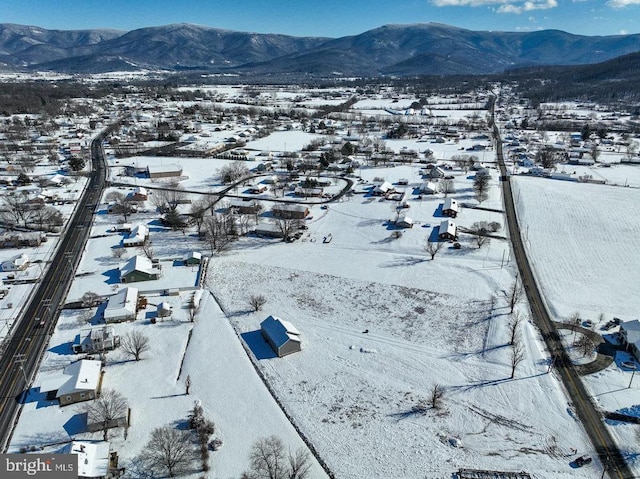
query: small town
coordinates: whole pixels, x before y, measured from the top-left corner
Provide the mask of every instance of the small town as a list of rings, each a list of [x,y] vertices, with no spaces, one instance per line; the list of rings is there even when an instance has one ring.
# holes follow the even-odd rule
[[[590,412],[568,397],[564,376],[569,369],[604,418],[606,430],[626,455],[636,455],[637,387],[633,380],[639,357],[640,323],[632,288],[637,268],[624,268],[639,225],[633,207],[640,184],[637,111],[614,111],[594,103],[528,104],[506,84],[462,94],[418,96],[373,83],[365,88],[232,85],[181,86],[168,99],[132,86],[126,95],[68,100],[59,115],[15,114],[3,117],[1,129],[2,299],[0,303],[2,358],[16,374],[1,387],[18,407],[3,425],[5,446],[10,453],[49,452],[79,454],[83,477],[150,477],[151,464],[170,476],[245,477],[258,447],[278,452],[300,477],[534,477],[593,477],[603,469],[579,420]],[[536,303],[509,239],[517,227],[534,286],[544,293],[542,306]],[[545,306],[553,329],[535,323],[531,311]],[[37,362],[15,348],[18,343],[41,348]],[[515,223],[503,197],[508,180]],[[169,442],[181,451],[175,458],[162,452]]]
[[[640,479],[640,313],[640,215],[640,0],[464,0],[307,2],[244,0],[127,2],[5,0],[0,21],[0,479]]]

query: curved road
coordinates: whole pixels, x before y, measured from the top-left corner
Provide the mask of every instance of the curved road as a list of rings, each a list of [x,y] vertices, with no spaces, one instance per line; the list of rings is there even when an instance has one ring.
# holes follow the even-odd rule
[[[91,150],[93,169],[87,186],[76,207],[49,267],[21,318],[17,319],[0,360],[0,451],[6,452],[14,427],[19,417],[23,395],[29,388],[45,351],[57,320],[60,306],[64,303],[65,297],[74,278],[76,268],[89,234],[93,216],[105,186],[106,170],[102,141],[120,122],[116,122],[102,132],[92,141]]]
[[[591,441],[609,477],[613,479],[630,479],[635,478],[619,448],[603,422],[603,418],[592,402],[575,368],[572,364],[562,344],[554,323],[551,319],[527,257],[517,219],[510,180],[505,166],[499,129],[493,120],[493,126],[498,164],[500,170],[506,218],[514,255],[531,309],[533,319],[540,330],[559,374],[575,409],[576,413]],[[491,108],[492,115],[495,98]]]

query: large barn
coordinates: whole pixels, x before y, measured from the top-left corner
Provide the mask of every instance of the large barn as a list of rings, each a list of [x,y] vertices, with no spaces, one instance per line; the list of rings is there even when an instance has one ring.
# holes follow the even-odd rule
[[[289,322],[273,316],[270,316],[261,323],[261,333],[267,342],[278,356],[282,357],[302,350],[302,346],[299,331]]]

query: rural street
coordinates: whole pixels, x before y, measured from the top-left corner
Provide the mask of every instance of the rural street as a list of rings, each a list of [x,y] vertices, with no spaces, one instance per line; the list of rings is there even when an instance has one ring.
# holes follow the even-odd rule
[[[563,382],[574,409],[593,445],[610,479],[630,479],[634,477],[618,446],[607,429],[602,416],[595,407],[578,374],[562,344],[560,337],[547,309],[528,260],[517,220],[510,179],[505,165],[499,128],[494,122],[493,129],[496,145],[496,153],[498,162],[508,229],[514,255],[531,310],[532,316],[544,339],[555,368]]]
[[[106,178],[106,165],[102,146],[102,142],[106,135],[116,127],[119,123],[115,123],[99,134],[91,143],[92,171],[87,187],[78,202],[49,267],[39,283],[21,317],[17,318],[10,334],[6,339],[0,363],[0,452],[6,452],[15,425],[21,411],[21,402],[25,398],[48,344],[59,314],[59,310],[74,278],[75,271],[90,231],[94,213],[102,195]]]

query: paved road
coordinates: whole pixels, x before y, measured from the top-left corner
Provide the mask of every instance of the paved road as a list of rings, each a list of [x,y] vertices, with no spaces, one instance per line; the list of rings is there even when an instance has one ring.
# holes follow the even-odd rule
[[[21,401],[23,394],[30,387],[55,326],[61,308],[74,277],[75,271],[88,237],[94,213],[102,195],[106,177],[106,166],[102,144],[104,137],[118,124],[116,123],[97,136],[91,144],[92,163],[93,169],[86,189],[79,201],[48,269],[26,308],[23,316],[17,319],[0,361],[0,451],[5,452],[21,410]]]
[[[565,387],[579,418],[610,478],[615,479],[630,479],[634,477],[621,452],[605,425],[602,417],[592,402],[576,370],[564,349],[554,323],[551,319],[527,258],[517,219],[510,181],[503,158],[502,144],[498,127],[493,125],[496,144],[496,152],[500,171],[506,217],[514,254],[531,309],[533,319],[541,332],[551,356],[554,360],[555,367]]]

